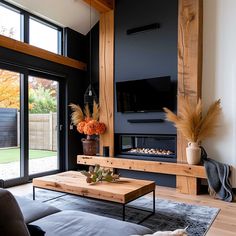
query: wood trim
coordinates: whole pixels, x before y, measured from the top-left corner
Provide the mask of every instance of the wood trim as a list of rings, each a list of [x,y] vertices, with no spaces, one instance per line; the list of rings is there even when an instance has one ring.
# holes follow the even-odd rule
[[[193,105],[195,105],[201,96],[201,88],[202,66],[202,24],[203,0],[179,0],[178,41],[178,107],[182,107],[182,102],[181,97],[188,97]],[[186,139],[182,135],[178,133],[178,148],[177,152],[178,161],[186,162],[186,151],[185,151],[187,144]]]
[[[201,98],[202,70],[202,50],[203,28],[203,0],[179,0],[178,35],[178,107],[182,107],[181,97],[188,97],[190,101],[193,105],[196,105],[199,98]],[[177,188],[182,192],[186,193],[190,193],[196,192],[197,183],[191,179],[183,178],[177,176]],[[186,162],[186,150],[187,142],[185,138],[178,132],[177,137],[177,158],[178,162]],[[187,184],[191,182],[193,184]]]
[[[105,13],[114,9],[114,1],[112,0],[82,0],[85,2],[90,5],[90,3],[92,7],[101,13]]]
[[[100,115],[100,121],[104,122],[107,128],[106,132],[102,135],[100,135],[100,152],[102,152],[104,146],[109,146],[110,156],[114,156],[114,11],[109,11],[109,12],[101,14],[100,19],[99,45],[99,93]]]
[[[92,165],[99,164],[104,167],[108,167],[115,168],[130,170],[149,172],[175,175],[184,176],[190,177],[195,179],[198,178],[206,178],[206,175],[204,166],[191,165],[178,163],[159,162],[129,159],[108,157],[102,157],[90,156],[78,155],[77,158],[77,163],[79,164],[88,165]]]
[[[176,186],[179,192],[186,194],[197,195],[199,191],[199,179],[195,178],[196,177],[182,176],[178,175],[177,178],[178,176],[177,186]]]
[[[63,65],[71,67],[77,69],[86,71],[87,67],[86,63],[79,61],[66,57],[56,54],[40,48],[18,41],[2,35],[0,35],[0,47],[8,48],[9,49],[22,53],[32,56],[47,60],[53,62]]]

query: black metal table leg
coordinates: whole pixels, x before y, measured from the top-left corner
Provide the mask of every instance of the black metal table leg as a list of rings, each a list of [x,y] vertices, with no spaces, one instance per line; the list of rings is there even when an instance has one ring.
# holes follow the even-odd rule
[[[125,206],[125,204],[123,204],[123,221],[125,221],[125,210],[126,206],[127,208],[136,209],[134,210],[139,210],[149,213],[148,215],[143,218],[143,219],[138,222],[138,224],[140,224],[151,216],[155,214],[155,189],[152,191],[153,195],[153,205],[151,210],[149,210],[142,208],[130,206],[129,205]]]
[[[33,200],[35,200],[35,187],[33,185]]]
[[[153,191],[153,214],[155,214],[155,188]]]
[[[125,220],[125,204],[123,204],[123,217],[122,218],[124,222]]]

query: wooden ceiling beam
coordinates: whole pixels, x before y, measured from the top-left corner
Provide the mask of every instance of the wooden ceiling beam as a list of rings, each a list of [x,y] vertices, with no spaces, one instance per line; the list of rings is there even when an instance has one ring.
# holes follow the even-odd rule
[[[0,35],[0,47],[8,48],[9,49],[32,56],[47,60],[53,62],[70,67],[77,69],[86,71],[87,69],[87,64],[83,62],[73,59],[57,54],[51,52],[22,42],[17,40],[11,39],[11,38]]]
[[[82,0],[85,2],[90,5],[90,3],[92,7],[101,13],[105,13],[114,9],[114,0]]]

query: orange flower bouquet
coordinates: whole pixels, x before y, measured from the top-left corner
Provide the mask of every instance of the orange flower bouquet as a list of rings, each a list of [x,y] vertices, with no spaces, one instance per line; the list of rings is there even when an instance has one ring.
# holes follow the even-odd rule
[[[99,122],[99,106],[94,100],[93,109],[93,113],[91,114],[88,104],[85,107],[83,111],[80,106],[75,104],[70,104],[70,106],[73,112],[72,113],[71,118],[72,124],[76,126],[79,133],[83,133],[89,136],[93,135],[97,135],[102,134],[105,132],[106,128],[105,124],[101,122]]]
[[[71,120],[72,124],[76,126],[79,133],[82,133],[88,136],[86,139],[82,139],[83,144],[83,148],[84,154],[89,155],[95,155],[97,150],[96,140],[93,137],[93,135],[98,135],[102,134],[106,131],[106,127],[105,124],[99,121],[99,106],[94,100],[93,109],[93,113],[91,114],[88,104],[85,107],[83,111],[80,106],[75,104],[70,104],[71,110],[72,108]]]

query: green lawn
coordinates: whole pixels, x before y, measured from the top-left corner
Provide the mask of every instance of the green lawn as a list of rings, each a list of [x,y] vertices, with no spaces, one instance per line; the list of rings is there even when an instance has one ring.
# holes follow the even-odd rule
[[[5,149],[0,149],[0,164],[8,163],[10,162],[19,161],[20,159],[20,149],[18,148],[11,148],[7,149],[3,148]],[[36,150],[31,150],[30,149],[29,154],[30,159],[34,159],[46,157],[52,156],[56,156],[57,154],[57,153],[52,151]]]

